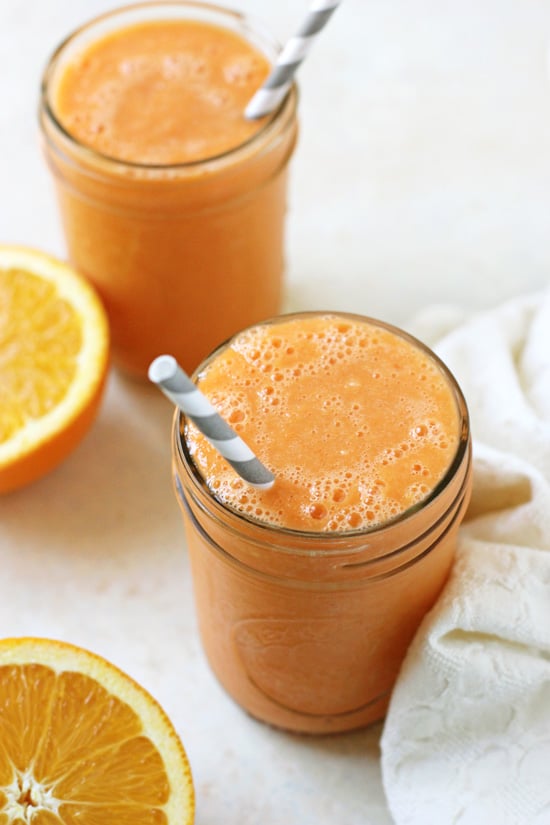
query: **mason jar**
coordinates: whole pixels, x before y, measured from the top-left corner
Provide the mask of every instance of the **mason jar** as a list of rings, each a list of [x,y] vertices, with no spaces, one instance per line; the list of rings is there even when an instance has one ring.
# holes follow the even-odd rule
[[[433,352],[406,333],[381,322],[364,319],[399,336],[437,366],[457,407],[456,451],[442,478],[422,501],[378,526],[323,532],[296,530],[265,522],[251,514],[240,512],[218,499],[195,464],[186,439],[187,417],[177,409],[173,420],[172,445],[174,487],[183,516],[192,572],[198,623],[203,647],[214,674],[234,700],[254,717],[275,726],[304,733],[330,733],[362,727],[383,717],[404,655],[422,619],[438,598],[452,565],[459,527],[468,503],[471,486],[471,442],[467,406],[455,378]],[[232,341],[220,346],[195,372],[199,377]],[[345,318],[358,317],[336,313]]]
[[[174,1],[132,5],[101,15],[69,36],[54,52],[43,75],[39,115],[44,150],[54,183],[71,264],[88,277],[102,296],[111,324],[113,361],[127,372],[144,378],[151,359],[164,352],[172,353],[190,372],[219,341],[248,325],[280,311],[284,268],[284,232],[287,195],[287,171],[297,138],[297,92],[294,86],[278,109],[262,123],[250,139],[221,154],[189,162],[167,165],[120,161],[79,142],[64,126],[57,111],[56,94],[67,67],[84,48],[109,34],[147,21],[198,20],[238,34],[273,62],[280,47],[258,24],[241,14],[209,3]]]

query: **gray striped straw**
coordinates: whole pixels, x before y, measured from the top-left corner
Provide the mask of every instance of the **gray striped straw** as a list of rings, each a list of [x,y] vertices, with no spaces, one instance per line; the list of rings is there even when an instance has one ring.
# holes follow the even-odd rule
[[[341,0],[314,0],[302,25],[296,34],[286,43],[265,83],[254,95],[245,109],[245,117],[250,120],[259,118],[274,111],[284,98],[290,87],[296,71],[309,52],[314,41],[326,24]]]
[[[270,489],[275,481],[274,476],[259,460],[251,450],[220,415],[214,407],[183,370],[172,356],[163,355],[156,358],[149,367],[148,376],[172,402],[192,420],[200,431],[213,446],[228,462],[243,480],[258,489]]]

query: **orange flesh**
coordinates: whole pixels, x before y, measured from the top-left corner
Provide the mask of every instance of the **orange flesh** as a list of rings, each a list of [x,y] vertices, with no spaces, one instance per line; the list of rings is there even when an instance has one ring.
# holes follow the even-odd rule
[[[224,28],[197,21],[168,20],[136,24],[110,34],[90,45],[66,67],[55,91],[54,109],[63,127],[82,143],[107,156],[130,162],[158,165],[174,164],[206,159],[223,153],[242,144],[261,128],[263,121],[247,121],[243,115],[245,107],[268,73],[270,65],[264,56],[241,37]]]
[[[383,524],[426,498],[446,473],[456,453],[459,440],[459,422],[456,402],[448,380],[434,360],[424,351],[391,332],[365,322],[329,315],[289,320],[270,325],[256,327],[237,336],[199,375],[199,387],[277,478],[270,491],[255,490],[243,482],[195,428],[189,425],[185,435],[194,461],[215,496],[230,507],[259,520],[288,528],[309,531],[343,531]]]
[[[31,273],[16,269],[0,270],[0,361],[2,368],[0,387],[2,402],[0,406],[0,444],[8,440],[30,420],[39,418],[55,407],[64,396],[75,375],[78,355],[82,344],[81,322],[73,307],[57,294],[55,285]]]
[[[0,684],[2,695],[2,712],[0,716],[0,787],[0,825],[33,821],[33,825],[50,825],[64,823],[83,825],[109,825],[115,821],[123,825],[163,825],[168,819],[161,809],[170,795],[169,781],[160,755],[148,737],[143,734],[141,720],[130,706],[108,692],[92,678],[71,670],[57,673],[51,668],[40,664],[6,665],[0,667]],[[8,806],[15,803],[28,807],[24,818],[13,819]],[[50,792],[53,802],[39,795]]]

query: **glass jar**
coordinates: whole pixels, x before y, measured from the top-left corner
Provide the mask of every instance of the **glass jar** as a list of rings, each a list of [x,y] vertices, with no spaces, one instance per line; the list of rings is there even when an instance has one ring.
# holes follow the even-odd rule
[[[162,352],[172,353],[189,372],[218,343],[241,328],[280,311],[284,264],[284,233],[288,165],[297,139],[296,88],[292,89],[276,112],[243,144],[220,155],[169,166],[124,162],[106,156],[82,144],[65,130],[56,113],[55,92],[64,69],[84,47],[113,31],[150,20],[200,20],[239,34],[274,62],[279,46],[246,16],[212,4],[177,1],[133,5],[102,15],[70,35],[53,54],[43,76],[39,115],[45,155],[54,179],[70,260],[96,287],[104,301],[111,323],[113,360],[126,371],[144,378],[150,361]]]
[[[183,513],[192,572],[199,627],[203,646],[213,671],[230,695],[252,716],[278,727],[306,733],[327,733],[359,728],[383,717],[401,662],[422,618],[438,598],[452,564],[459,527],[467,506],[471,487],[471,444],[467,406],[454,377],[432,352],[406,333],[379,322],[373,322],[403,337],[437,363],[457,404],[459,428],[457,452],[439,484],[418,504],[378,527],[337,532],[304,532],[263,523],[217,501],[193,462],[184,436],[185,416],[177,410],[173,421],[172,448],[175,489]],[[196,370],[198,375],[227,344],[218,349]]]

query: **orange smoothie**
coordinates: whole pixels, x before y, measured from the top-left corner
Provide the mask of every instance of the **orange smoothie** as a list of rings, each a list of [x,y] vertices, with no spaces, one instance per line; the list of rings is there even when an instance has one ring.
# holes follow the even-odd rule
[[[54,176],[70,258],[90,279],[101,293],[111,321],[114,360],[129,372],[144,376],[151,360],[161,352],[172,352],[189,371],[220,341],[244,326],[277,312],[281,303],[287,165],[296,140],[295,95],[294,90],[275,114],[254,122],[244,119],[245,106],[267,75],[276,50],[239,15],[208,4],[180,3],[143,4],[104,15],[72,35],[54,54],[44,75],[41,120],[46,155]]]
[[[279,318],[243,331],[214,353],[195,373],[200,388],[277,479],[271,490],[255,490],[242,481],[191,423],[175,416],[174,468],[186,524],[200,628],[205,651],[217,676],[231,694],[249,713],[274,725],[309,733],[345,730],[368,724],[383,715],[400,663],[420,621],[440,593],[452,562],[458,527],[467,504],[471,480],[467,409],[452,375],[430,350],[403,332],[373,320],[344,314],[309,313]]]
[[[109,157],[138,164],[171,165],[197,161],[223,154],[250,139],[261,127],[261,122],[245,120],[243,112],[250,98],[269,73],[269,63],[265,56],[234,32],[197,20],[158,20],[139,23],[110,33],[86,47],[68,63],[54,92],[53,104],[61,124],[77,141]]]

